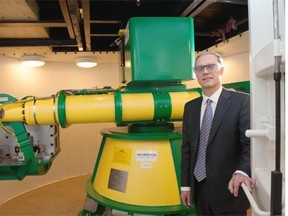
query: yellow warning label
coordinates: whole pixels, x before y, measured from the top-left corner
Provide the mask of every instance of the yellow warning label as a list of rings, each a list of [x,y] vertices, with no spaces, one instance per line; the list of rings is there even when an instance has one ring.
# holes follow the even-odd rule
[[[126,165],[130,165],[132,150],[131,149],[116,147],[114,147],[114,151],[113,158],[112,162],[115,163],[120,163]]]

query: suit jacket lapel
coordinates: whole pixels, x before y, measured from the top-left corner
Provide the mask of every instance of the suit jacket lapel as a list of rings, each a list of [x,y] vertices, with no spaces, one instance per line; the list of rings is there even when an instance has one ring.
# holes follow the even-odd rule
[[[228,92],[224,87],[219,98],[215,112],[214,117],[211,128],[208,144],[208,146],[215,135],[218,129],[221,124],[226,113],[231,103],[229,91]]]
[[[194,128],[196,129],[192,132],[194,133],[193,140],[194,138],[193,144],[194,142],[194,153],[196,154],[198,146],[200,133],[200,126],[201,110],[201,106],[203,98],[202,96],[201,99],[197,100],[197,103],[195,105],[195,112],[193,112],[194,116],[198,116],[197,117],[193,123],[191,123],[197,125]]]

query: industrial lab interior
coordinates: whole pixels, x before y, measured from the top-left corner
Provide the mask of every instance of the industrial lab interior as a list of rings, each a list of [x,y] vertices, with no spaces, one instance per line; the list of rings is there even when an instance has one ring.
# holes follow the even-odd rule
[[[221,54],[225,62],[225,69],[222,81],[223,87],[242,91],[251,95],[251,129],[246,133],[251,139],[251,174],[257,181],[257,188],[251,193],[242,186],[251,206],[247,215],[285,215],[285,81],[285,36],[284,0],[266,0],[262,2],[249,0],[217,1],[151,1],[145,0],[117,1],[85,0],[1,0],[0,5],[0,68],[1,72],[0,87],[0,215],[187,215],[196,215],[194,208],[186,209],[181,203],[180,193],[181,124],[185,103],[201,95],[201,89],[193,71],[195,57],[203,51],[213,51]],[[31,67],[27,62],[39,64]]]

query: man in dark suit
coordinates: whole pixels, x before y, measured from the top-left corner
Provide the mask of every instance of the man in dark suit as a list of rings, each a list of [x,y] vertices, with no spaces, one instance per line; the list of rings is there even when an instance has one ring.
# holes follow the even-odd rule
[[[218,53],[212,52],[205,52],[196,57],[194,70],[198,81],[202,88],[202,97],[189,101],[185,106],[183,120],[183,137],[181,167],[181,199],[183,204],[190,208],[192,201],[195,205],[197,215],[246,215],[246,212],[250,205],[243,191],[240,187],[241,183],[245,184],[250,188],[254,187],[255,181],[249,177],[250,175],[250,139],[245,136],[245,131],[250,128],[250,98],[248,94],[228,90],[222,87],[221,82],[221,77],[224,71],[224,63],[222,58]],[[207,129],[204,111],[210,107],[210,118],[212,122],[209,127],[206,144],[203,150],[199,150],[203,145],[200,139],[201,130],[201,126]],[[198,176],[201,171],[200,178]]]

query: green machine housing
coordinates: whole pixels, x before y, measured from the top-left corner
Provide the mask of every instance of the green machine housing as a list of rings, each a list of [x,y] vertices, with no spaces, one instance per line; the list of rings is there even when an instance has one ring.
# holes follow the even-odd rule
[[[126,70],[131,76],[131,83],[142,81],[158,81],[158,86],[162,81],[171,82],[193,79],[194,78],[193,73],[194,49],[194,26],[193,19],[184,17],[136,17],[130,19],[127,25],[125,39],[125,66]]]

